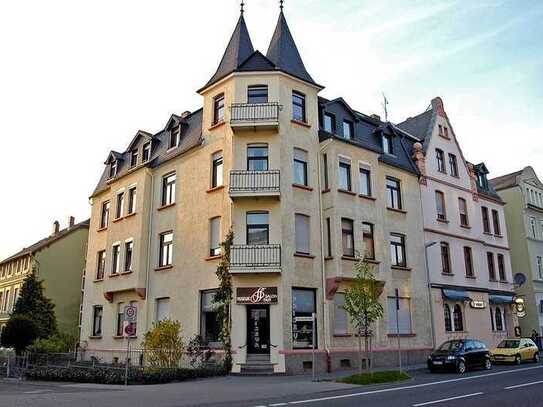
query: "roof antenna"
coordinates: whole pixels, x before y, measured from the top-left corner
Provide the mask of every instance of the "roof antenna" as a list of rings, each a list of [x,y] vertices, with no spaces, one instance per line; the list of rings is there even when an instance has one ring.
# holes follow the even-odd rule
[[[279,1],[280,5],[280,7],[281,13],[283,10],[283,6],[284,8],[283,3],[285,1],[281,0]]]
[[[384,110],[385,120],[385,122],[388,122],[388,113],[387,106],[389,103],[383,91],[382,93],[383,97],[383,101],[381,104]]]
[[[240,4],[241,7],[240,12],[242,16],[244,13],[244,8],[245,4],[244,0],[242,0]]]

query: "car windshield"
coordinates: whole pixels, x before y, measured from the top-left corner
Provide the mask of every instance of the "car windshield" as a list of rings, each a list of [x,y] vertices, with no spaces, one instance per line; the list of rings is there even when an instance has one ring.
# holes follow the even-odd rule
[[[456,341],[448,341],[443,343],[437,350],[440,351],[456,352],[462,345],[461,341],[454,340]]]
[[[503,340],[498,346],[498,348],[518,348],[520,343],[520,341],[518,340]]]

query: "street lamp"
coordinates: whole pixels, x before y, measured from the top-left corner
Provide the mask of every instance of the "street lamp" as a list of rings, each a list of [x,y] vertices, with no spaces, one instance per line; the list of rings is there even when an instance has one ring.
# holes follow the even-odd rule
[[[433,305],[430,278],[430,273],[428,259],[428,248],[429,248],[437,244],[436,240],[431,242],[425,243],[425,256],[426,270],[427,284],[429,304],[431,323],[432,349],[435,349],[436,345],[435,330],[434,324]]]

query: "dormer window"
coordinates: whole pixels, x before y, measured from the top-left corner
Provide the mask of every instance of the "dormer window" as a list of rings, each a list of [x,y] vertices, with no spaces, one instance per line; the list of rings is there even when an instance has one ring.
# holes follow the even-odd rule
[[[149,161],[151,154],[151,144],[152,143],[148,142],[143,145],[142,156],[142,162],[144,163],[148,161]]]
[[[268,103],[268,85],[255,85],[248,87],[248,91],[247,104],[263,104]]]
[[[169,149],[171,149],[178,146],[179,142],[180,128],[180,126],[176,126],[170,130],[170,136],[169,145]]]
[[[388,134],[383,134],[382,137],[382,147],[385,154],[387,154],[392,155],[393,153],[392,136]]]
[[[109,177],[112,178],[116,176],[117,174],[118,168],[118,164],[117,160],[113,161],[112,161],[110,165]]]
[[[487,181],[486,174],[482,173],[478,173],[477,176],[479,186],[483,189],[487,189],[488,187],[488,183]]]
[[[336,129],[335,121],[335,117],[334,115],[329,113],[325,113],[323,117],[323,126],[325,131],[329,133],[335,133],[335,127]]]
[[[136,149],[131,151],[130,162],[130,167],[132,168],[136,166],[138,162],[138,150]]]
[[[343,137],[346,139],[351,140],[353,137],[354,130],[353,129],[353,122],[346,120],[344,120],[343,123]]]

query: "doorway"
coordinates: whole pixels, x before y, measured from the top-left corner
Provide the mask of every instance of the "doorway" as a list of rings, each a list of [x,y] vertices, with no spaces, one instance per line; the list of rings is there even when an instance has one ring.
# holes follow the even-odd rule
[[[249,354],[270,354],[270,334],[269,311],[269,306],[265,305],[255,305],[251,306],[247,306],[247,349]]]

